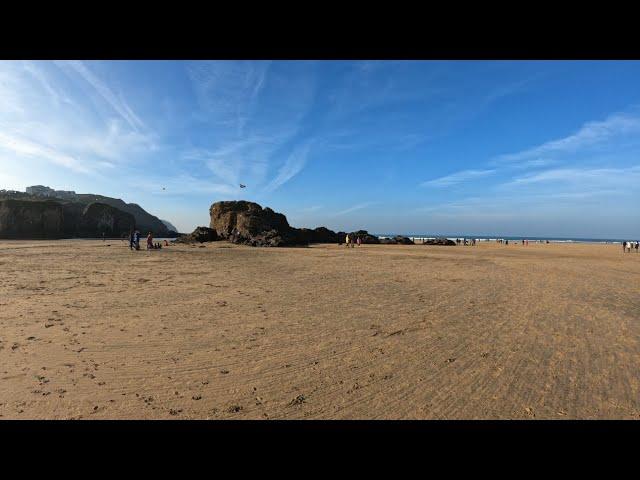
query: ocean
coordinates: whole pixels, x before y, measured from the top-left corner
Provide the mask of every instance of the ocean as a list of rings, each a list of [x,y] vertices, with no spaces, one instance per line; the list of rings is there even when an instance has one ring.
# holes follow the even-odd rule
[[[535,237],[513,236],[487,235],[448,235],[420,234],[392,234],[373,234],[382,238],[400,235],[414,239],[446,238],[453,240],[457,238],[463,239],[465,238],[470,239],[475,238],[481,241],[495,241],[501,239],[512,241],[520,241],[524,239],[531,241],[529,242],[548,241],[554,243],[588,243],[611,244],[620,244],[625,241],[630,241],[630,239],[606,238],[576,238],[558,237]]]

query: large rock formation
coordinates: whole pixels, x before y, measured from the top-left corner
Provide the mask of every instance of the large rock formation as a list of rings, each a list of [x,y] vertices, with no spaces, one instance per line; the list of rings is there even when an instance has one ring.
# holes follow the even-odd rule
[[[259,204],[246,201],[223,201],[212,204],[210,208],[210,228],[215,230],[218,238],[225,239],[235,243],[257,246],[283,246],[306,245],[313,243],[344,243],[347,232],[335,232],[325,227],[320,227],[313,229],[291,227],[284,215],[276,212],[269,208],[262,208]],[[377,244],[382,243],[378,237],[370,234],[365,230],[360,230],[348,233],[354,243],[359,236],[363,244]],[[397,236],[392,239],[387,240],[383,243],[404,244],[414,244],[408,237]]]
[[[284,246],[305,245],[309,243],[307,238],[297,229],[291,227],[283,214],[277,213],[269,208],[262,208],[259,204],[245,201],[223,201],[214,203],[210,208],[210,228],[214,229],[220,238],[227,239],[233,243],[244,244],[255,246]]]
[[[52,238],[60,238],[64,236],[64,218],[63,207],[58,202],[50,201],[6,200],[1,200],[0,205],[0,238],[12,238],[16,239],[29,238],[37,239]]]

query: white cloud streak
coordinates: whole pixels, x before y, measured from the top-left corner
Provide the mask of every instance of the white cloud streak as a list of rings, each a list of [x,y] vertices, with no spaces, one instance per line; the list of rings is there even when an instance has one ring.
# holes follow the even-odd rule
[[[79,160],[73,157],[41,144],[25,139],[8,135],[0,131],[0,147],[19,155],[30,156],[43,159],[60,166],[65,167],[80,173],[89,173],[91,170]]]
[[[311,142],[306,142],[306,143],[298,147],[289,155],[284,164],[279,170],[277,175],[265,186],[264,190],[268,192],[274,191],[297,175],[304,167],[307,161],[311,146]]]
[[[56,62],[60,65],[66,65],[71,68],[91,86],[102,98],[106,102],[135,130],[143,130],[147,128],[144,123],[129,106],[120,93],[118,95],[99,78],[81,61],[68,61],[66,62]]]
[[[576,133],[560,139],[547,142],[536,147],[512,154],[503,155],[496,158],[493,163],[498,164],[527,161],[541,157],[547,157],[554,154],[575,153],[587,148],[605,144],[615,138],[625,135],[636,135],[640,133],[640,118],[631,114],[617,113],[602,121],[593,121],[585,123]]]
[[[365,203],[361,203],[354,206],[338,212],[333,215],[335,216],[340,216],[356,211],[364,209],[377,204],[379,202],[363,202]]]
[[[435,179],[423,182],[419,185],[423,187],[447,187],[467,181],[485,177],[493,174],[497,171],[494,168],[489,170],[466,170]]]

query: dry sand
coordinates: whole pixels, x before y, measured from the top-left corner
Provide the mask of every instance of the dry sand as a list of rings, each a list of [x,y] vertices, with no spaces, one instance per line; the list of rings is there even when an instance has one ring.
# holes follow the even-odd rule
[[[132,252],[121,241],[1,241],[0,256],[0,417],[6,419],[198,418],[203,419],[501,419],[638,418],[640,414],[640,254],[624,254],[618,245],[510,245],[482,244],[476,247],[392,246],[365,245],[354,249],[330,245],[291,249],[259,249],[218,242],[201,247],[173,246],[157,251]]]

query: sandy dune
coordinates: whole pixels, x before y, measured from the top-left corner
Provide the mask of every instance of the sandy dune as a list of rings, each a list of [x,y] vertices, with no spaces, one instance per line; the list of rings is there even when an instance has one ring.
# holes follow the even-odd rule
[[[477,247],[384,246],[368,245],[352,249],[329,244],[297,249],[258,249],[219,242],[202,247],[175,246],[152,252],[131,252],[122,242],[83,241],[23,242],[1,241],[0,256],[0,418],[173,418],[474,419],[640,418],[640,254],[623,254],[619,245],[481,245]]]

